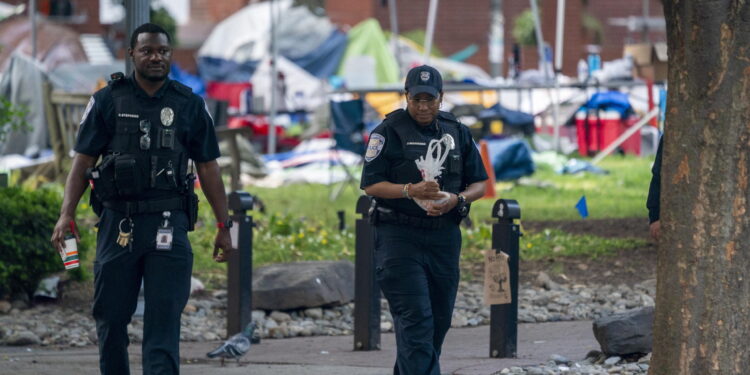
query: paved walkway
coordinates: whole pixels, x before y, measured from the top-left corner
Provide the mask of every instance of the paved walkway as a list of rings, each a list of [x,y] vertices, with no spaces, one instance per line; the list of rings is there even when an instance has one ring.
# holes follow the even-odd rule
[[[208,360],[204,354],[220,343],[182,343],[181,349],[183,362],[181,373],[185,375],[237,375],[242,374],[265,375],[361,375],[390,374],[395,357],[394,334],[381,334],[381,351],[353,352],[353,336],[327,336],[266,340],[252,347],[249,353],[239,363],[229,362],[221,368],[218,360]],[[484,326],[449,330],[441,359],[441,369],[444,374],[471,375],[490,375],[510,366],[536,365],[544,362],[553,354],[559,354],[573,360],[582,359],[590,350],[599,348],[592,334],[592,323],[591,321],[519,324],[518,359],[489,359],[489,326]],[[96,347],[61,349],[0,347],[0,374],[19,375],[57,375],[61,374],[98,375],[98,355]],[[136,345],[131,350],[132,375],[140,374],[140,346]]]

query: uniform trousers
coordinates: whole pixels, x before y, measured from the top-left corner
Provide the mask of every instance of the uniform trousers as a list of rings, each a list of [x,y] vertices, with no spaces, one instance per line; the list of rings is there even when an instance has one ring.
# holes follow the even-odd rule
[[[458,225],[451,224],[439,229],[431,229],[386,223],[380,223],[375,228],[375,260],[377,281],[384,295],[388,301],[393,319],[397,346],[397,356],[394,371],[394,375],[440,375],[439,357],[446,333],[450,327],[459,279],[459,261],[461,242],[461,234]]]
[[[189,296],[193,257],[192,250],[187,236],[188,220],[185,211],[172,211],[169,223],[173,228],[173,241],[171,251],[156,250],[157,230],[163,220],[162,213],[131,215],[134,224],[132,249],[120,246],[117,242],[119,226],[124,214],[105,208],[102,213],[97,236],[97,253],[94,265],[95,291],[93,306],[93,315],[96,321],[100,358],[100,370],[103,375],[126,375],[130,374],[127,348],[129,344],[127,327],[136,308],[138,295],[143,281],[145,305],[142,351],[143,375],[179,374],[179,352],[180,318]],[[124,223],[121,229],[128,231]]]

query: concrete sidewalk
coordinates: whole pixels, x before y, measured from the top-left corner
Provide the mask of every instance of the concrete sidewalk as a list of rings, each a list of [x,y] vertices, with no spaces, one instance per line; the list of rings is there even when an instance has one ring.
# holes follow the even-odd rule
[[[258,345],[254,345],[240,363],[228,362],[221,368],[218,360],[207,360],[205,353],[218,346],[220,342],[204,343],[182,343],[181,350],[183,363],[181,373],[187,375],[236,375],[243,374],[266,375],[312,375],[391,374],[395,356],[394,334],[382,334],[381,339],[381,351],[353,352],[353,336],[327,336],[266,340]],[[441,359],[441,369],[443,374],[478,375],[489,375],[511,366],[537,365],[544,362],[553,354],[560,354],[572,360],[582,359],[590,350],[598,348],[598,343],[594,340],[591,321],[519,324],[518,359],[489,359],[489,326],[484,326],[449,330]],[[98,353],[96,347],[61,350],[57,349],[0,347],[0,374],[25,375],[56,375],[61,374],[98,375]],[[131,350],[132,375],[140,374],[140,345],[135,345]]]

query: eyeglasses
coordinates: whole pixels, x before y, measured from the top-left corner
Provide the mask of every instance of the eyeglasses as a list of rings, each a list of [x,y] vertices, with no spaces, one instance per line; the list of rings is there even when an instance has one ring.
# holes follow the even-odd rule
[[[151,125],[150,120],[144,119],[139,122],[139,130],[144,133],[140,138],[140,146],[141,150],[149,150],[151,141],[150,134]]]
[[[407,99],[411,104],[416,106],[423,105],[430,107],[436,106],[439,102],[439,97],[435,97],[437,98],[430,99],[408,98]]]

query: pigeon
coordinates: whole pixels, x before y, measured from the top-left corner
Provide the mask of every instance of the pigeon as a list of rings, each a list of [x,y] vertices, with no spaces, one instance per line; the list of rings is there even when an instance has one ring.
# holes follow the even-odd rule
[[[208,358],[221,358],[221,366],[224,366],[224,359],[236,359],[239,364],[239,358],[246,354],[250,350],[251,343],[255,343],[259,342],[258,338],[254,336],[256,325],[254,322],[250,322],[243,331],[234,335],[228,339],[221,345],[207,354]]]

